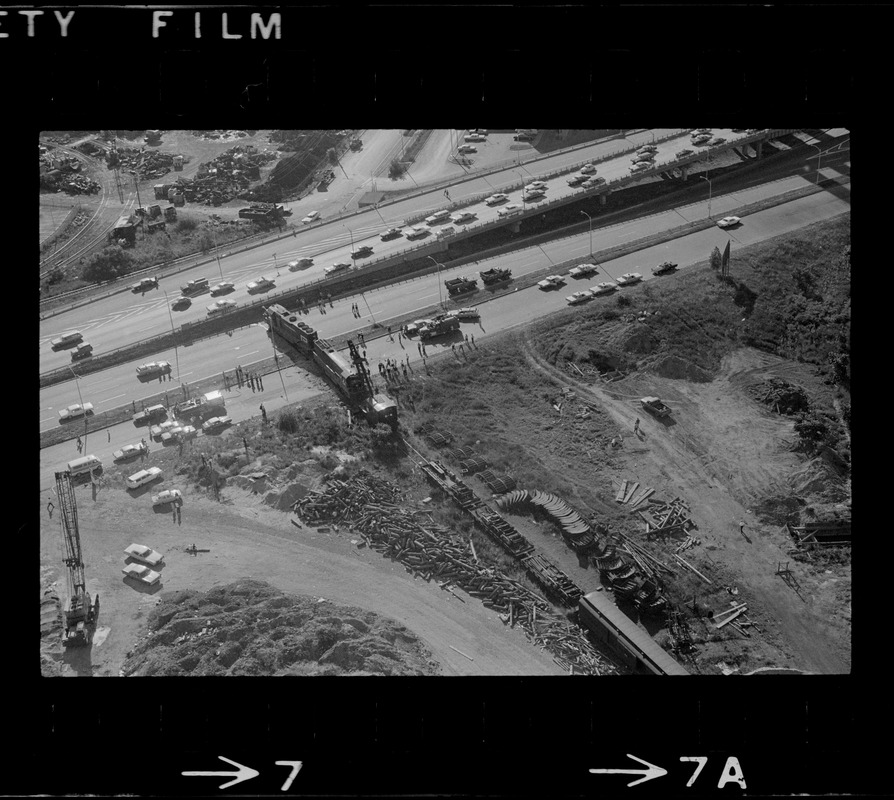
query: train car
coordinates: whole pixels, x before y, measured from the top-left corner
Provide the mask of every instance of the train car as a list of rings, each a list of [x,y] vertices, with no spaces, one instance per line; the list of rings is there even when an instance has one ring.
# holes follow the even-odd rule
[[[326,376],[339,390],[351,404],[361,405],[368,395],[369,391],[365,380],[341,354],[325,340],[319,339],[314,344],[312,356],[314,360],[323,371]]]
[[[296,347],[306,356],[312,356],[314,345],[318,337],[317,332],[301,320],[296,313],[287,311],[284,307],[278,304],[273,304],[265,309],[264,313],[271,332],[275,332],[285,340]]]

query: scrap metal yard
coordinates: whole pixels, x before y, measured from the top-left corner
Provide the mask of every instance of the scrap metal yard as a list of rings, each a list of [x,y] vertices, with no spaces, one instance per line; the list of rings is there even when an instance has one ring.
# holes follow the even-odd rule
[[[41,135],[40,481],[41,673],[48,676],[293,675],[722,675],[764,673],[847,674],[851,669],[850,169],[847,129],[639,129],[635,130],[49,131]],[[59,191],[79,194],[76,201],[45,200]]]

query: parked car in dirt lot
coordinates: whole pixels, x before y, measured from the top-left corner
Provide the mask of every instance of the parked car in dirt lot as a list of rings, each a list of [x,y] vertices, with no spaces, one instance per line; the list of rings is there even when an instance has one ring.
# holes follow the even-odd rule
[[[727,216],[717,221],[717,226],[721,228],[727,228],[735,226],[741,223],[741,219],[736,216]]]
[[[209,316],[213,316],[219,314],[229,311],[236,307],[237,303],[235,300],[229,299],[221,299],[205,307]]]
[[[142,442],[126,445],[120,449],[113,451],[113,461],[118,462],[125,461],[138,456],[145,452],[148,448]]]
[[[592,294],[586,290],[580,290],[567,297],[566,300],[570,306],[571,305],[580,304],[592,299]]]
[[[232,424],[232,419],[227,416],[220,416],[208,419],[202,426],[203,431],[206,433],[210,433],[218,431]]]
[[[163,471],[158,467],[150,467],[147,469],[141,470],[125,478],[125,484],[128,489],[137,489],[163,477]]]
[[[82,405],[80,404],[73,404],[58,411],[60,419],[64,421],[88,415],[93,413],[93,404],[88,402]]]
[[[167,504],[173,502],[182,502],[182,492],[177,489],[168,489],[170,490],[165,490],[153,496],[152,501],[153,506]]]
[[[215,296],[227,293],[235,289],[235,284],[232,282],[224,281],[212,286],[210,292],[212,296]]]
[[[167,432],[177,426],[177,423],[173,420],[168,420],[153,426],[150,429],[150,437],[154,439],[159,439]]]
[[[158,361],[156,362],[149,362],[141,365],[136,368],[137,377],[147,377],[170,373],[172,369],[171,363],[164,361]]]
[[[477,153],[477,147],[471,144],[464,144],[457,147],[457,152],[462,154],[471,153]]]
[[[288,266],[289,271],[298,271],[312,266],[314,262],[312,258],[307,257],[289,262],[287,266]]]
[[[157,565],[164,560],[163,555],[152,549],[144,545],[134,543],[130,545],[124,550],[126,557],[138,562],[152,567]]]
[[[249,282],[247,285],[247,291],[250,293],[266,292],[275,287],[275,282],[271,279],[263,276],[253,281]]]
[[[309,224],[319,219],[320,217],[320,212],[316,211],[312,211],[300,221],[305,224]]]
[[[618,287],[616,283],[601,282],[589,288],[589,290],[593,296],[597,296],[617,291]]]
[[[147,585],[152,585],[156,584],[160,581],[161,577],[160,573],[154,571],[145,565],[137,564],[129,564],[121,571],[125,574],[125,579],[130,578]]]

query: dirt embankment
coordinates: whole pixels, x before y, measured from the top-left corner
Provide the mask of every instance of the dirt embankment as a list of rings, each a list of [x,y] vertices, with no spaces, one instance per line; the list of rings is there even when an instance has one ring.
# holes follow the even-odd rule
[[[438,667],[417,637],[401,624],[367,610],[339,605],[322,598],[286,594],[261,581],[246,579],[204,591],[182,590],[165,597],[149,614],[147,635],[133,650],[122,668],[125,675],[141,676],[200,675],[436,675]]]

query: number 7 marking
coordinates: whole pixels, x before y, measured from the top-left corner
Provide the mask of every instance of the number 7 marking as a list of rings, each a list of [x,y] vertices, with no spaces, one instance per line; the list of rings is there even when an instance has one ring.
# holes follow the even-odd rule
[[[703,769],[709,758],[706,757],[697,756],[699,757],[680,757],[680,762],[697,762],[697,766],[694,773],[686,785],[687,789],[692,786]]]
[[[299,761],[276,761],[274,764],[288,766],[292,767],[292,771],[281,788],[281,791],[287,791],[290,787],[294,779],[302,767],[303,762]]]

